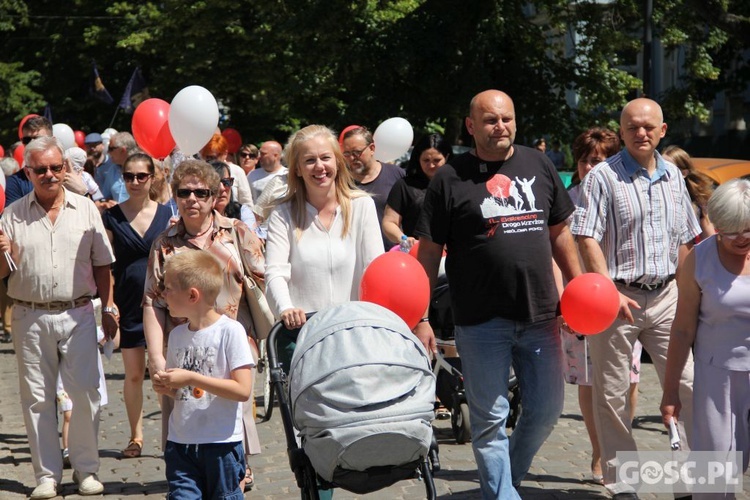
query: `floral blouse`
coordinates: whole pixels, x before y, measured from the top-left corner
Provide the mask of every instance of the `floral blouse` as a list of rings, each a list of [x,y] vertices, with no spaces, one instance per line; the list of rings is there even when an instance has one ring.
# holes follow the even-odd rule
[[[214,220],[212,233],[203,249],[212,254],[220,263],[224,272],[224,283],[216,302],[217,310],[231,318],[240,321],[249,333],[251,327],[249,311],[244,298],[242,280],[244,269],[236,244],[236,239],[240,242],[245,259],[255,280],[263,287],[265,261],[262,242],[243,222],[222,216],[215,211],[213,213]],[[184,319],[171,317],[168,313],[168,307],[163,295],[164,287],[164,263],[172,255],[187,249],[200,249],[188,240],[189,236],[186,232],[183,222],[180,220],[156,238],[150,252],[142,305],[166,310],[168,316],[165,335],[176,325],[182,323]]]

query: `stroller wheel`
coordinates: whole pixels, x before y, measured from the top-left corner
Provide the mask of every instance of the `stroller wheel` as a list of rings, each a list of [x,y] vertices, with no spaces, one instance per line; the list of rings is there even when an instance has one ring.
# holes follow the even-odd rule
[[[262,340],[260,343],[260,349],[258,367],[259,365],[258,372],[260,374],[263,385],[263,414],[261,420],[263,422],[268,421],[271,417],[273,410],[273,403],[274,397],[267,351],[267,340]]]
[[[457,444],[463,444],[471,440],[470,420],[468,404],[465,402],[461,402],[458,407],[454,407],[452,414],[452,428]]]

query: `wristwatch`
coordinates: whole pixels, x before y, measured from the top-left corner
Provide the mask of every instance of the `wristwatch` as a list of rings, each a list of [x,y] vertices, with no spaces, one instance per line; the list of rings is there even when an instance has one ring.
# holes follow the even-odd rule
[[[110,307],[105,307],[102,307],[102,314],[106,313],[111,314],[116,317],[120,316],[119,315],[119,311],[116,306]]]

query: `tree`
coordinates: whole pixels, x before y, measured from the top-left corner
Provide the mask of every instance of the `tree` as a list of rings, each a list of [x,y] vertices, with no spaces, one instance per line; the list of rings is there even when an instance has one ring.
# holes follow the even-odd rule
[[[441,131],[454,140],[467,140],[462,125],[470,97],[485,88],[501,88],[515,99],[519,125],[518,142],[528,142],[537,135],[552,135],[568,143],[584,127],[615,124],[619,109],[642,88],[632,68],[642,48],[643,0],[535,0],[485,0],[477,3],[460,0],[269,0],[263,3],[246,0],[200,0],[187,4],[177,0],[154,2],[74,0],[72,5],[46,0],[25,1],[0,0],[0,28],[0,42],[5,49],[0,64],[0,92],[6,116],[0,140],[8,141],[21,115],[41,111],[44,101],[51,103],[55,119],[85,130],[104,130],[115,114],[116,105],[106,105],[89,97],[92,58],[97,62],[104,83],[117,102],[135,66],[141,66],[152,96],[170,101],[181,88],[195,84],[209,88],[225,112],[221,124],[239,129],[246,140],[257,142],[272,138],[283,142],[291,131],[310,123],[322,123],[338,129],[353,123],[375,127],[387,117],[404,116],[415,126],[415,132]],[[748,3],[742,0],[665,0],[654,4],[655,35],[670,49],[685,51],[686,74],[678,87],[656,99],[662,101],[670,121],[704,119],[716,93],[724,89],[737,94],[747,88],[750,75],[743,54],[749,46]],[[129,130],[130,115],[117,113],[113,126],[119,130]]]

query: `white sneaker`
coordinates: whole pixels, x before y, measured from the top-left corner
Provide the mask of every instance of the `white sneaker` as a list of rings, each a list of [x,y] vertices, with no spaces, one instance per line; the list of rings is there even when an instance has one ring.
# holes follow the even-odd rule
[[[104,487],[97,477],[95,473],[79,473],[78,471],[74,471],[73,476],[73,480],[78,486],[78,490],[79,494],[85,496],[102,494]]]
[[[35,488],[31,494],[30,498],[33,500],[38,500],[54,498],[58,495],[57,488],[57,484],[53,479],[48,481],[44,481]]]

